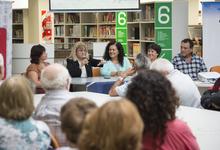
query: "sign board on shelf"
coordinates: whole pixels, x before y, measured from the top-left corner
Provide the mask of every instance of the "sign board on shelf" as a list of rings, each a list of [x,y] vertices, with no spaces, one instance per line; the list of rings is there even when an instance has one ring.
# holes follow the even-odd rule
[[[117,12],[116,15],[116,41],[121,43],[124,49],[124,52],[127,57],[128,53],[127,38],[127,13],[122,11],[121,12]]]
[[[158,1],[155,5],[156,6],[155,10],[156,12],[155,29],[156,39],[156,43],[160,45],[162,49],[162,53],[161,51],[160,57],[165,58],[169,60],[173,59],[172,58],[172,2],[164,2],[158,3]]]

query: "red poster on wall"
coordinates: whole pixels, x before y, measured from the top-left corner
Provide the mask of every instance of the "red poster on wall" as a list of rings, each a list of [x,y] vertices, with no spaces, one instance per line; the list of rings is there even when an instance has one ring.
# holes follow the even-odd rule
[[[45,10],[41,10],[42,26],[42,40],[46,42],[47,43],[51,43],[52,41],[52,20],[51,13],[49,13]]]
[[[6,53],[6,37],[7,39],[6,34],[6,29],[4,28],[0,28],[0,52],[3,56],[4,60],[4,79],[6,76],[6,56],[7,58]]]

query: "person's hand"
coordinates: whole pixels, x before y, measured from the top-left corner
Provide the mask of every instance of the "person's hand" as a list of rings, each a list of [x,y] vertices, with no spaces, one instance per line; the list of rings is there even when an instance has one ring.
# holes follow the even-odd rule
[[[136,69],[137,68],[134,67],[130,68],[126,71],[125,72],[126,76],[132,76],[135,72],[136,74]]]
[[[111,72],[111,76],[117,76],[118,74],[118,72]]]
[[[81,62],[81,66],[85,66],[84,65],[88,64],[88,62],[89,62],[87,58],[84,58]]]
[[[97,66],[104,65],[102,64],[106,63],[106,61],[102,59]]]

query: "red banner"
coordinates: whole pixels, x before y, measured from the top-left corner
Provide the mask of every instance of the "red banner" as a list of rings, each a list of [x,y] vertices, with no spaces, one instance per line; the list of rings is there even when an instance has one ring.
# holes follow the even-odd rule
[[[0,53],[2,54],[4,61],[4,80],[6,76],[6,57],[7,59],[6,52],[6,37],[7,39],[6,34],[6,29],[4,28],[0,28]]]

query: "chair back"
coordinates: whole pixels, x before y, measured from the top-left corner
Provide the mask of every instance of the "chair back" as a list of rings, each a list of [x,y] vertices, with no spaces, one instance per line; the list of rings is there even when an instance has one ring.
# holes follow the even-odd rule
[[[93,67],[92,70],[92,76],[94,77],[101,76],[100,69],[100,67]]]
[[[59,143],[56,138],[53,134],[50,134],[51,142],[51,146],[55,149],[59,148],[60,147]]]
[[[86,85],[86,91],[93,92],[97,93],[108,94],[108,93],[110,89],[114,83],[114,81],[108,81],[106,82],[88,82]]]
[[[210,72],[216,72],[220,73],[220,66],[214,66],[210,68]]]

